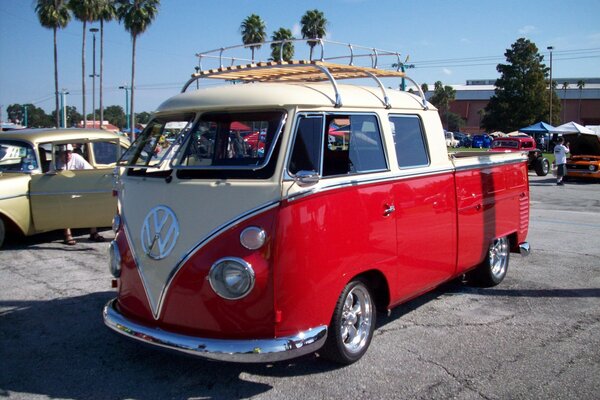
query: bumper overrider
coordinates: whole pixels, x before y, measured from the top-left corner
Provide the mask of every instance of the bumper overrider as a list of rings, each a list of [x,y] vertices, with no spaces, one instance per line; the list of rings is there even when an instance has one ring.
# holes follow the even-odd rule
[[[103,318],[106,325],[116,332],[128,337],[148,344],[205,358],[214,360],[234,362],[274,362],[294,358],[317,351],[325,342],[327,335],[327,326],[319,326],[291,336],[267,339],[229,340],[221,339],[203,338],[179,334],[152,327],[146,326],[132,321],[119,312],[116,306],[117,299],[113,299],[104,307]]]

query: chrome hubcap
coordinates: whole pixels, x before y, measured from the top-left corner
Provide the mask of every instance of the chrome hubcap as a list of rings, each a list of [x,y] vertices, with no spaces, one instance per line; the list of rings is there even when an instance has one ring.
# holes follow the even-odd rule
[[[356,353],[360,351],[366,344],[371,331],[372,317],[373,312],[370,295],[364,287],[359,285],[353,288],[348,294],[344,302],[341,324],[341,338],[344,345],[349,352]]]
[[[491,272],[496,278],[501,277],[505,274],[508,263],[509,248],[508,244],[508,240],[505,236],[501,238],[493,240],[495,241],[491,244],[489,251],[489,259],[491,268]]]

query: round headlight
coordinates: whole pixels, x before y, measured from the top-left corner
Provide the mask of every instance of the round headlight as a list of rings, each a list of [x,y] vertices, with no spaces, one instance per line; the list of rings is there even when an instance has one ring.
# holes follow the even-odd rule
[[[214,263],[209,272],[209,282],[213,290],[220,296],[229,300],[234,300],[242,298],[248,294],[253,288],[255,280],[254,272],[250,264],[241,259],[235,258],[223,258]]]
[[[120,250],[116,241],[112,240],[109,246],[109,269],[111,274],[116,278],[120,278],[121,268],[121,261]]]
[[[589,165],[589,167],[588,167],[590,171],[595,171],[596,167],[593,165]]]
[[[262,247],[266,240],[266,234],[264,230],[260,228],[255,226],[245,228],[240,235],[240,243],[246,248],[250,250],[256,250]]]

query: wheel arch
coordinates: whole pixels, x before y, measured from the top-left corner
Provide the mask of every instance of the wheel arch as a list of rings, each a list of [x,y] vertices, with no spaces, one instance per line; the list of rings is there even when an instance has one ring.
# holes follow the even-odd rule
[[[348,282],[359,279],[365,282],[370,290],[375,302],[376,309],[380,311],[386,310],[389,308],[390,300],[390,290],[389,283],[385,275],[379,270],[371,270],[365,271],[353,277]]]

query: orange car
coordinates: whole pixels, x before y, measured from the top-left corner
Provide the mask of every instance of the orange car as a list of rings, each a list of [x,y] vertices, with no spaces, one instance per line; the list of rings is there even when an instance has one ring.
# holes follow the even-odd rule
[[[596,134],[590,134],[574,133],[572,134],[564,134],[563,136],[570,149],[570,156],[567,160],[567,178],[600,179],[600,135]]]

